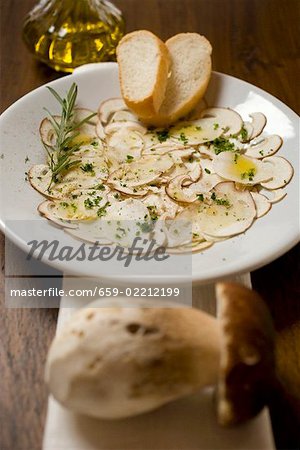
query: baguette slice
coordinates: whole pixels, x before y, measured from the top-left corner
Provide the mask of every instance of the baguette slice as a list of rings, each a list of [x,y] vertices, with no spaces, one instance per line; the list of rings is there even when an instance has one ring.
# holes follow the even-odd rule
[[[121,89],[123,98],[128,107],[141,118],[155,117],[162,103],[165,96],[166,89],[170,64],[170,59],[167,47],[162,41],[151,32],[144,30],[140,30],[125,35],[117,47],[117,59],[119,66],[119,72]]]
[[[171,75],[169,79],[164,100],[158,113],[152,117],[146,120],[148,124],[159,126],[167,126],[186,115],[199,103],[205,92],[210,79],[212,69],[211,56],[212,48],[209,42],[205,37],[195,33],[181,33],[169,39],[166,43],[168,49],[171,57]]]

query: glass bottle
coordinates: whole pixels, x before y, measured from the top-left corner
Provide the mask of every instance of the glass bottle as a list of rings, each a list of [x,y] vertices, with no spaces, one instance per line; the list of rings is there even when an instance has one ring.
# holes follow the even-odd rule
[[[25,19],[23,27],[23,38],[30,51],[34,54],[36,58],[58,71],[71,72],[78,66],[89,63],[114,60],[116,47],[124,33],[125,25],[121,12],[110,2],[105,0],[41,0],[38,4],[32,9]]]

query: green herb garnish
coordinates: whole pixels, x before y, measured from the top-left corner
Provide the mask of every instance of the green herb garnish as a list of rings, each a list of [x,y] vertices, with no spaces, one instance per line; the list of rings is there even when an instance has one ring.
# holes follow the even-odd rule
[[[151,220],[154,221],[158,220],[158,215],[156,206],[147,206],[147,208],[149,212]]]
[[[135,159],[134,158],[133,156],[128,154],[126,157],[126,162],[131,162]]]
[[[170,135],[169,134],[169,130],[167,129],[163,129],[165,130],[157,131],[156,134],[158,139],[160,143],[165,142],[168,138],[169,140]]]
[[[182,133],[181,131],[179,139],[180,140],[182,141],[184,145],[188,144],[188,139],[183,131]]]
[[[211,199],[218,205],[229,207],[231,206],[231,205],[228,199],[222,198],[217,198],[217,197],[214,191],[211,195]]]
[[[45,108],[49,115],[49,119],[53,127],[56,137],[55,143],[52,145],[44,144],[44,145],[49,157],[49,166],[51,170],[51,180],[47,190],[50,191],[52,184],[57,182],[60,174],[65,171],[79,164],[80,160],[72,160],[72,156],[79,150],[81,143],[73,144],[73,139],[79,135],[78,129],[85,123],[97,114],[95,113],[91,114],[79,122],[75,122],[74,117],[74,112],[78,90],[77,86],[74,82],[70,88],[64,99],[51,87],[47,87],[51,93],[61,105],[61,116],[59,122],[54,115]]]
[[[81,166],[80,167],[81,170],[86,173],[91,173],[91,175],[95,175],[94,166],[92,163],[87,163]]]
[[[107,213],[106,209],[107,209],[108,206],[111,206],[110,202],[106,202],[106,204],[104,206],[99,208],[97,212],[98,217],[102,217],[106,215]]]
[[[246,172],[242,173],[241,176],[242,179],[247,179],[247,177],[249,181],[253,181],[253,177],[255,176],[255,168],[252,168],[250,169]]]
[[[212,141],[214,151],[216,155],[217,155],[222,152],[229,151],[235,151],[235,147],[233,143],[229,141],[229,139],[222,137],[218,137]]]

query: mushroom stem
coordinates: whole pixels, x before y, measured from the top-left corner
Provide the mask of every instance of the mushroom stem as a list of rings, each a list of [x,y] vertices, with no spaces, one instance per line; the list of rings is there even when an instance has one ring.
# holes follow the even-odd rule
[[[168,402],[197,391],[205,386],[217,384],[220,359],[220,331],[217,319],[194,308],[184,307],[175,303],[135,301],[127,299],[115,299],[110,301],[97,301],[76,313],[60,335],[55,338],[48,355],[46,371],[46,379],[51,392],[58,401],[67,407],[80,413],[99,418],[114,419],[131,416],[152,410]]]

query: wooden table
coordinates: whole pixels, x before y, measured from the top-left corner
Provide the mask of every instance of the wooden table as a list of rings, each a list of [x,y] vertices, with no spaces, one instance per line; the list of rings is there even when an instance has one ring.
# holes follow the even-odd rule
[[[179,32],[194,31],[206,35],[213,45],[213,65],[215,70],[241,78],[266,90],[300,113],[299,94],[299,39],[297,26],[300,21],[300,0],[116,0],[115,2],[124,12],[128,31],[139,28],[150,29],[164,39]],[[4,308],[4,274],[1,279],[0,352],[1,386],[0,395],[0,448],[4,450],[31,450],[40,449],[46,410],[47,393],[43,381],[43,372],[46,352],[55,332],[57,309],[9,310]],[[271,407],[271,413],[277,447],[281,449],[297,448],[300,441],[297,420],[300,416],[300,342],[299,245],[276,261],[252,274],[253,285],[263,295],[271,310],[277,331],[277,350],[278,372],[283,388],[274,398]],[[35,4],[35,0],[5,0],[2,4],[2,63],[1,96],[3,110],[20,97],[36,87],[61,75],[34,61],[22,43],[20,36],[23,16]],[[4,238],[1,236],[1,250],[4,250]]]

